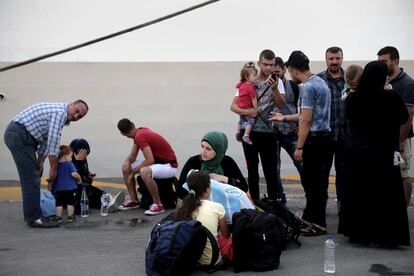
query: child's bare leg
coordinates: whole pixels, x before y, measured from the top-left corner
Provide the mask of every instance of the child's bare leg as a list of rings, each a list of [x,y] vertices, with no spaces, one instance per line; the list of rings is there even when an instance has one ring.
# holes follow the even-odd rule
[[[248,124],[245,130],[244,136],[249,136],[252,129],[252,125],[250,124]]]
[[[67,205],[67,212],[68,216],[73,216],[74,214],[74,206],[72,205]]]
[[[56,206],[56,210],[55,208],[56,212],[56,216],[61,217],[62,217],[62,214],[63,206]]]
[[[238,123],[236,132],[235,136],[237,141],[241,142],[242,141],[241,138],[241,125],[242,124]]]
[[[245,130],[245,132],[242,138],[242,139],[246,144],[251,145],[252,145],[252,143],[249,136],[252,128],[252,124],[248,124]]]

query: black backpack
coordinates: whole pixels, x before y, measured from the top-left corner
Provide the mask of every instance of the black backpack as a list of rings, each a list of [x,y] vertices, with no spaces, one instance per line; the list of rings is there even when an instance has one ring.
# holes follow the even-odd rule
[[[158,189],[160,197],[162,203],[165,208],[175,208],[177,203],[177,196],[175,191],[174,186],[178,181],[176,177],[171,178],[163,179],[154,179],[157,184]],[[142,196],[140,202],[140,207],[146,209],[150,207],[153,202],[152,198],[148,190],[143,182],[141,177],[138,175],[137,180],[139,186],[137,190]]]
[[[280,219],[272,214],[259,212],[253,209],[242,209],[241,211],[234,214],[233,219],[232,239],[233,245],[233,266],[236,273],[249,270],[256,271],[266,271],[273,270],[279,267],[281,253],[285,245],[285,234]]]
[[[273,200],[265,196],[260,199],[255,201],[256,208],[257,207],[265,212],[271,213],[275,215],[283,221],[283,226],[285,230],[286,234],[286,244],[293,242],[299,246],[301,245],[298,239],[301,233],[300,228],[300,222],[298,218],[289,210],[284,206],[280,204],[277,200]]]
[[[210,266],[214,266],[217,261],[219,256],[219,251],[217,241],[210,231],[206,228],[197,220],[181,221],[177,221],[171,220],[171,215],[157,223],[151,232],[150,239],[146,251],[146,273],[151,276],[166,275],[188,275],[198,266],[198,262],[204,250],[207,239],[212,243],[213,255]]]

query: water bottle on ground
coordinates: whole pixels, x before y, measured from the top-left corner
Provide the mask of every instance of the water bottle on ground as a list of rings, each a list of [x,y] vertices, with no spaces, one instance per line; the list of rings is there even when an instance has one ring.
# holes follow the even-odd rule
[[[106,216],[108,215],[108,211],[111,198],[109,193],[103,193],[101,197],[101,216]]]
[[[81,217],[88,217],[89,215],[89,202],[86,190],[86,187],[83,187],[82,191],[80,204],[81,210]]]
[[[335,243],[333,240],[332,235],[328,235],[327,238],[327,240],[325,242],[324,261],[324,272],[327,273],[335,273]]]

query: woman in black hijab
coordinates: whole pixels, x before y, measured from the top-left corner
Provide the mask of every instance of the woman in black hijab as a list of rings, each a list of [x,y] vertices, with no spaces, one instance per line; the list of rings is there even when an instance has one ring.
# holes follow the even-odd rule
[[[101,196],[106,192],[92,185],[93,179],[96,174],[89,171],[87,157],[90,153],[90,146],[86,139],[80,138],[74,140],[69,144],[73,151],[72,161],[81,177],[82,181],[82,185],[79,185],[76,194],[75,214],[80,214],[80,201],[83,187],[85,187],[88,195],[89,203],[90,208],[101,209]],[[125,199],[125,194],[123,191],[118,193],[114,198],[110,194],[111,201],[109,207],[109,212],[116,212],[119,206]]]
[[[398,155],[400,126],[406,122],[408,118],[407,110],[401,98],[397,93],[384,89],[387,75],[387,65],[380,61],[373,61],[366,65],[356,92],[349,95],[346,101],[345,110],[350,127],[350,132],[345,148],[345,175],[344,196],[339,217],[338,232],[348,236],[351,243],[386,246],[410,245],[409,228],[403,188],[398,161],[394,156]]]
[[[89,171],[88,163],[87,161],[87,157],[90,153],[90,148],[89,144],[86,140],[82,138],[77,138],[79,139],[75,139],[70,143],[70,147],[72,148],[74,154],[72,156],[72,161],[77,169],[82,179],[82,183],[92,184],[93,180],[93,178],[96,174]]]

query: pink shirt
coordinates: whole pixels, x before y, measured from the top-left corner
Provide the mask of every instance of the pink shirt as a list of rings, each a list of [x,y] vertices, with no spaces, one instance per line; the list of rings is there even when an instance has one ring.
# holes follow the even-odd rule
[[[239,82],[236,87],[238,90],[238,96],[236,102],[237,106],[241,108],[249,108],[253,107],[252,99],[257,97],[256,96],[256,90],[254,86],[250,83],[243,82]]]

